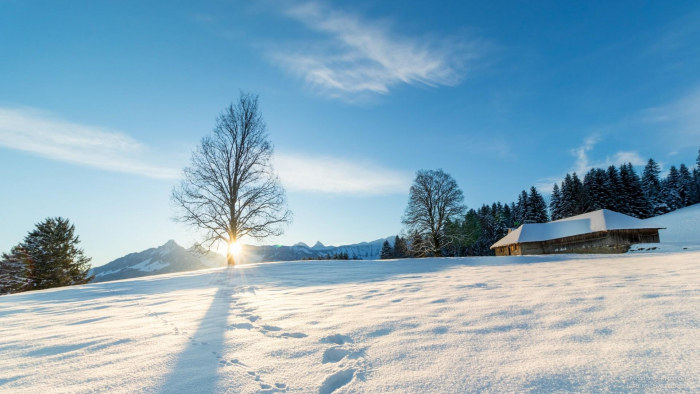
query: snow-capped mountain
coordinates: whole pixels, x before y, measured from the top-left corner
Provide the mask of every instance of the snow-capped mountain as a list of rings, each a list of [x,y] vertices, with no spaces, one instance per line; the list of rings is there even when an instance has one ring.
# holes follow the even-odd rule
[[[247,245],[245,256],[240,259],[244,263],[283,261],[289,261],[330,256],[343,253],[347,253],[350,259],[374,260],[379,258],[382,245],[386,239],[393,246],[395,239],[395,235],[390,237],[379,239],[369,242],[339,246],[326,246],[319,241],[315,243],[313,247],[309,247],[306,243],[300,242],[292,246],[282,246],[278,245],[272,246],[253,246]]]
[[[137,253],[132,253],[101,266],[93,268],[91,273],[95,275],[95,282],[109,281],[161,274],[197,270],[225,266],[227,261],[223,255],[212,253],[204,256],[182,247],[171,239],[164,245]],[[350,258],[369,260],[378,259],[383,242],[387,239],[392,246],[396,237],[392,236],[374,241],[342,246],[325,246],[319,241],[312,247],[300,242],[292,246],[258,246],[246,245],[244,255],[239,257],[238,262],[243,263],[255,263],[279,261],[289,261],[330,256],[346,252]]]
[[[153,248],[137,253],[132,253],[99,267],[92,268],[92,272],[95,276],[94,282],[100,282],[139,277],[158,274],[188,271],[224,266],[226,264],[225,257],[214,253],[203,256],[179,246],[175,241],[171,240],[157,248]]]

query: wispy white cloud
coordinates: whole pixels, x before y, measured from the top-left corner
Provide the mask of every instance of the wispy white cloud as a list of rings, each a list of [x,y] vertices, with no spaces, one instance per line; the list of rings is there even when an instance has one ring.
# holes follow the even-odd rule
[[[349,160],[329,157],[311,157],[303,155],[289,154],[278,154],[275,159],[275,167],[279,174],[283,184],[288,190],[297,191],[336,194],[362,195],[366,196],[399,193],[407,193],[411,183],[411,175],[403,172],[385,168],[370,162]]]
[[[550,194],[552,193],[554,184],[561,181],[562,177],[559,176],[555,177],[551,177],[539,179],[534,185],[540,193]]]
[[[641,166],[646,164],[646,160],[636,151],[619,151],[602,159],[595,160],[591,160],[589,154],[602,139],[598,134],[593,134],[585,139],[582,145],[571,150],[571,154],[575,157],[574,165],[570,168],[569,172],[575,172],[581,177],[592,168],[606,168],[612,165],[618,166],[622,164],[632,163],[635,166]],[[554,184],[562,181],[565,175],[559,175],[539,179],[534,186],[539,190],[545,193],[551,193]]]
[[[591,161],[588,154],[595,146],[600,141],[600,137],[596,135],[592,135],[585,140],[583,145],[572,150],[572,153],[576,158],[575,164],[571,170],[580,175],[584,174],[592,168],[606,168],[612,165],[616,165],[631,163],[635,166],[646,165],[646,161],[636,151],[619,151],[611,156],[607,156],[604,160]]]
[[[146,147],[127,135],[97,127],[74,123],[58,119],[44,112],[34,109],[0,108],[0,147],[8,148],[28,152],[51,159],[112,171],[136,174],[148,177],[168,179],[177,177],[179,171],[151,164],[142,158],[149,151]]]
[[[285,15],[301,22],[311,30],[321,33],[326,38],[291,50],[276,50],[270,55],[274,60],[292,72],[301,76],[313,88],[326,95],[351,100],[356,100],[366,94],[387,94],[393,86],[400,84],[435,86],[453,86],[460,82],[474,59],[480,56],[485,45],[478,40],[468,41],[455,39],[401,36],[392,32],[389,23],[364,19],[359,16],[333,10],[316,2],[307,2],[287,8]]]

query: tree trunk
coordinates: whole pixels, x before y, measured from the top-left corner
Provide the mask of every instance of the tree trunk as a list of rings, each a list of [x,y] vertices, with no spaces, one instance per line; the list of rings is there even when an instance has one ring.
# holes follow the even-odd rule
[[[235,259],[234,254],[229,251],[227,251],[227,260],[228,266],[234,266],[235,264]]]

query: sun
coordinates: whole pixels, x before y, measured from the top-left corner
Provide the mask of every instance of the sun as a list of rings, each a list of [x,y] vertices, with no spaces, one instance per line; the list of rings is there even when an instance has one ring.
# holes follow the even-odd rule
[[[234,255],[238,255],[241,252],[242,246],[239,242],[233,242],[229,244],[228,249],[229,252]]]

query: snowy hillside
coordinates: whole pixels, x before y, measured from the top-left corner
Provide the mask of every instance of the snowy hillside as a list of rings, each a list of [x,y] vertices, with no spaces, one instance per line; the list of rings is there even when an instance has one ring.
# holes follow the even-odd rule
[[[629,252],[636,253],[656,253],[660,252],[665,253],[691,251],[700,251],[700,204],[691,206],[680,209],[667,214],[651,218],[645,220],[665,228],[659,231],[660,237],[660,243],[656,244],[640,244],[632,246]]]
[[[700,251],[673,254],[573,255],[333,262],[325,261],[287,262],[188,272],[19,294],[0,297],[0,393],[92,392],[201,393],[215,392],[256,393],[274,392],[305,393],[394,392],[398,393],[455,392],[697,392],[700,388],[700,264]]]
[[[91,271],[95,276],[95,282],[109,281],[167,273],[180,272],[226,266],[225,257],[213,253],[203,256],[187,250],[171,240],[157,248],[152,248],[142,252],[130,254],[102,266],[96,267]]]
[[[691,206],[680,209],[667,214],[647,219],[667,228],[660,231],[660,238],[662,243],[672,242],[673,243],[685,243],[700,244],[700,204]]]

